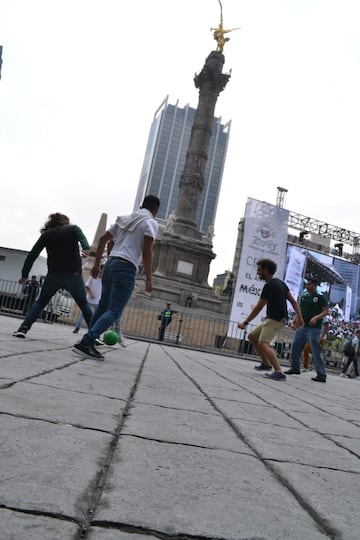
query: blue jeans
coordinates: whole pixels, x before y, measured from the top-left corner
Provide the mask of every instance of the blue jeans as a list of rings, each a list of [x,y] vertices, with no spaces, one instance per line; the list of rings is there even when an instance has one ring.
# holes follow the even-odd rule
[[[326,372],[322,349],[320,342],[321,328],[304,327],[297,329],[292,345],[292,360],[291,367],[295,370],[300,370],[300,361],[302,352],[307,341],[309,343],[312,356],[316,372],[319,377],[326,378]]]
[[[84,317],[83,313],[80,311],[75,327],[75,328],[79,330],[81,327]],[[94,313],[97,307],[97,304],[93,304],[89,302],[88,301],[92,313]]]
[[[92,312],[86,298],[86,292],[84,282],[81,274],[61,273],[49,273],[45,279],[38,299],[31,308],[22,324],[29,329],[39,316],[50,300],[59,289],[66,289],[72,296],[82,312],[87,323],[89,326],[92,316]]]
[[[115,321],[120,318],[125,307],[130,298],[135,285],[136,268],[132,263],[114,258],[110,258],[106,263],[103,271],[102,280],[102,294],[97,308],[93,316],[88,332],[83,336],[82,341],[85,345],[92,345],[99,336],[112,326]]]

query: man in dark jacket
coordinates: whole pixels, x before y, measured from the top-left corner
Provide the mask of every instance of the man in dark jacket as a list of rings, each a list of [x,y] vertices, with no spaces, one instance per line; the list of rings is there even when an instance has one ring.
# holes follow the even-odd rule
[[[18,330],[12,334],[16,337],[24,338],[32,325],[37,319],[52,297],[60,289],[65,289],[71,294],[81,310],[88,326],[92,316],[92,312],[86,298],[86,292],[82,274],[81,257],[87,257],[90,249],[88,242],[81,229],[75,225],[71,225],[68,217],[60,213],[49,214],[49,219],[41,230],[41,235],[27,256],[22,269],[22,276],[18,282],[22,284],[26,282],[31,268],[34,262],[44,248],[47,252],[47,259],[48,273],[44,281],[39,297],[32,307]],[[83,249],[80,254],[79,243]]]
[[[24,317],[29,311],[36,300],[37,295],[41,284],[37,280],[37,276],[33,275],[30,280],[25,283],[24,290],[24,296],[23,313]]]

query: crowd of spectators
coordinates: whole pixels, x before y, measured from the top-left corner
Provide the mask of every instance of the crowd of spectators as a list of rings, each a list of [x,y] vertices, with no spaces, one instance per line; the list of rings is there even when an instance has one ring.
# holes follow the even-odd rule
[[[360,320],[353,320],[346,323],[341,316],[336,308],[330,306],[328,318],[329,324],[328,339],[338,339],[346,341],[352,337],[357,329],[360,327]]]

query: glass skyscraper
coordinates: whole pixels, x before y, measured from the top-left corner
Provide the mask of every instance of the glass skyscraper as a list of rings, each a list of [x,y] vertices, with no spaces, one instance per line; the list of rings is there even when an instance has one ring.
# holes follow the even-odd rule
[[[161,202],[160,209],[157,218],[166,222],[170,214],[175,213],[179,192],[179,184],[181,175],[183,171],[193,123],[196,111],[188,105],[183,108],[168,103],[167,96],[155,113],[151,127],[134,207],[134,209],[138,209],[145,195],[150,194],[158,196]],[[209,227],[214,225],[223,172],[230,131],[231,121],[225,124],[221,124],[221,118],[214,117],[205,174],[205,185],[199,201],[196,217],[197,229],[205,235]]]

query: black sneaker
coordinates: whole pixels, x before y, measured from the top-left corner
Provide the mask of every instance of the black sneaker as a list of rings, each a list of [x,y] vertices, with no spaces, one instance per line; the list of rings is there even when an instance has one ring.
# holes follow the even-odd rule
[[[263,364],[258,365],[254,366],[254,369],[258,371],[270,371],[272,370],[272,366]]]
[[[79,332],[79,328],[75,328],[73,331],[74,334],[77,334]]]
[[[21,325],[18,330],[13,333],[13,336],[16,337],[21,338],[25,338],[27,333],[29,329],[24,325]]]
[[[100,346],[106,345],[105,344],[105,343],[99,339],[97,339],[99,338],[95,339],[95,345]]]
[[[326,382],[326,378],[322,377],[318,375],[315,377],[311,378],[312,381],[325,383]]]
[[[86,345],[84,344],[80,341],[80,342],[76,343],[73,348],[72,350],[76,353],[86,358],[90,358],[100,360],[104,360],[104,356],[96,350],[94,346],[90,345]]]
[[[300,375],[301,373],[301,371],[300,370],[296,370],[296,369],[291,368],[287,370],[286,369],[285,374],[290,375]]]
[[[283,373],[273,371],[275,372],[269,373],[265,373],[264,376],[265,378],[273,380],[286,380],[286,375]]]

